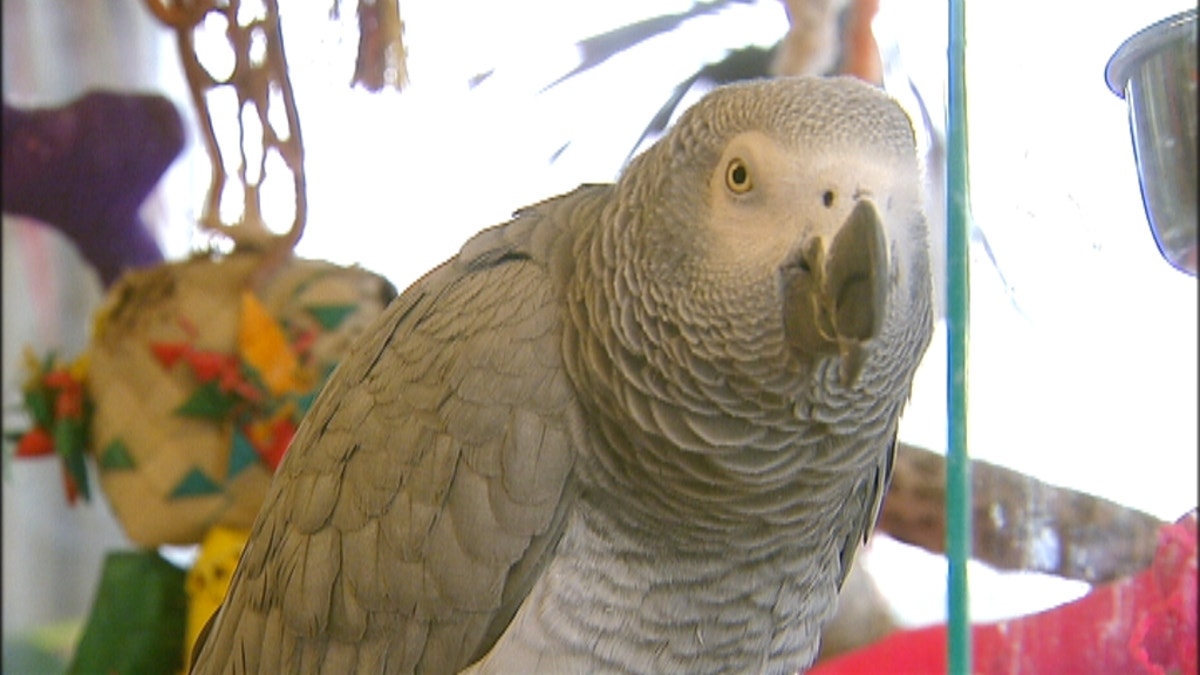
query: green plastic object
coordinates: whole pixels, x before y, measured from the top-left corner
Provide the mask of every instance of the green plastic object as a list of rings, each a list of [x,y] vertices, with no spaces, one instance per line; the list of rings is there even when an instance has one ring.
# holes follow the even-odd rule
[[[155,550],[110,552],[105,560],[100,582],[86,626],[67,672],[71,675],[97,674],[118,675],[178,673],[182,670],[187,602],[184,584],[186,573],[163,559]]]
[[[967,571],[972,541],[971,525],[972,507],[970,467],[967,446],[967,395],[969,312],[969,232],[970,218],[966,105],[964,0],[949,0],[949,25],[947,123],[947,299],[948,361],[947,404],[948,432],[946,493],[948,580],[948,671],[953,675],[970,673],[972,663]]]

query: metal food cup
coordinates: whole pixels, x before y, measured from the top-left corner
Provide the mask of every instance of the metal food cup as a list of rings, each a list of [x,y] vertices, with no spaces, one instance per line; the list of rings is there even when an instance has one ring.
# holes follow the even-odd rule
[[[1130,113],[1130,124],[1143,201],[1155,240],[1163,257],[1175,267],[1194,276],[1197,272],[1197,10],[1191,9],[1158,22],[1138,32],[1124,42],[1111,57],[1106,68],[1106,78],[1109,88],[1127,101]]]

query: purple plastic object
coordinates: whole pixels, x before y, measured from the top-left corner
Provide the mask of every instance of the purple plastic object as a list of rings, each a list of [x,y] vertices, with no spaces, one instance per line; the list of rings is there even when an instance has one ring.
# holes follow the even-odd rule
[[[2,182],[2,211],[32,217],[62,232],[74,242],[85,259],[95,266],[104,285],[109,286],[125,269],[154,265],[163,261],[163,253],[138,213],[141,204],[184,147],[185,137],[181,116],[171,101],[158,95],[94,91],[58,108],[19,109],[3,103]]]

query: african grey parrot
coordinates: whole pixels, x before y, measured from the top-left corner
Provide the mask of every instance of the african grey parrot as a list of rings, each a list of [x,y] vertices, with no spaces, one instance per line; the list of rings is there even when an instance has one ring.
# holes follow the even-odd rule
[[[708,93],[611,185],[588,185],[519,211],[510,222],[483,231],[402,294],[344,359],[301,426],[272,484],[225,599],[196,652],[195,673],[509,672],[789,672],[809,666],[856,550],[871,530],[889,479],[899,418],[932,329],[930,265],[913,133],[906,114],[880,90],[851,79],[794,78],[733,84]]]

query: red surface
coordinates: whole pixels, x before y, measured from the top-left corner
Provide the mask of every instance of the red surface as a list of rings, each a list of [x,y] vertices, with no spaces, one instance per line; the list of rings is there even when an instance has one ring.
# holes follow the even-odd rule
[[[1108,673],[1141,674],[1197,673],[1197,518],[1195,512],[1161,530],[1156,557],[1150,568],[1133,577],[1099,587],[1078,601],[1044,612],[998,623],[977,625],[972,628],[974,674]],[[898,632],[870,646],[820,665],[809,672],[814,675],[946,673],[947,633],[945,625]]]

